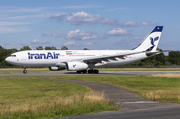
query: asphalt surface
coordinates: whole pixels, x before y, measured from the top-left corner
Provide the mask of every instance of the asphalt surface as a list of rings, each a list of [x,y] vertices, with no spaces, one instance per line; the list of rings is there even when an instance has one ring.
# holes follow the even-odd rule
[[[180,71],[127,71],[111,72],[101,72],[98,74],[87,74],[89,73],[83,74],[78,74],[75,72],[65,72],[53,71],[51,72],[37,72],[24,74],[22,73],[0,73],[0,76],[21,76],[19,77],[26,76],[98,76],[113,75],[145,75],[160,74],[165,74],[169,73],[174,74],[179,74],[180,72]]]
[[[180,104],[172,103],[161,103],[154,101],[149,101],[143,98],[138,96],[137,94],[133,94],[129,91],[113,86],[106,84],[97,83],[93,82],[88,82],[75,80],[59,79],[55,79],[53,80],[75,83],[81,85],[87,86],[94,90],[104,94],[106,100],[110,100],[115,102],[115,103],[120,106],[124,108],[123,109],[118,111],[111,111],[103,112],[99,113],[87,114],[81,116],[67,117],[62,118],[64,119],[115,119],[171,119],[180,119]],[[54,72],[46,73],[48,72],[42,73],[30,73],[26,74],[20,73],[0,73],[0,76],[21,76],[19,77],[26,76],[87,76],[91,75],[92,76],[117,75],[145,75],[160,74],[173,73],[175,74],[180,73],[180,71],[138,71],[136,72],[132,71],[130,72],[101,72],[98,74],[77,74],[74,72]]]
[[[93,82],[88,82],[75,80],[59,79],[55,79],[53,80],[60,81],[69,82],[78,84],[82,85],[87,86],[94,90],[104,94],[106,100],[113,101],[118,105],[122,107],[123,107],[123,109],[119,111],[114,111],[104,112],[100,113],[88,114],[82,116],[66,117],[62,118],[65,119],[85,119],[83,118],[90,119],[115,119],[119,118],[128,119],[132,118],[145,119],[145,118],[150,119],[160,119],[158,118],[164,119],[175,118],[180,119],[180,104],[172,103],[162,103],[154,101],[149,101],[143,98],[138,96],[137,94],[133,94],[129,91],[122,89],[118,87],[113,86],[106,84],[97,83]]]
[[[180,114],[180,109],[166,109],[164,110],[150,110],[140,111],[124,112],[119,111],[117,112],[102,113],[94,114],[85,115],[81,116],[69,117],[61,118],[64,119],[180,119],[179,112]]]

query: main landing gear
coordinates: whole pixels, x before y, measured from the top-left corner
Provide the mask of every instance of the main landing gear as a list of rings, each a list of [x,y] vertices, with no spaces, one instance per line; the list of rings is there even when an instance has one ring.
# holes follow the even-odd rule
[[[93,74],[98,74],[99,72],[99,70],[95,69],[89,69],[88,71],[86,70],[77,71],[77,73],[87,73],[88,72],[90,74],[95,73]]]
[[[97,74],[99,73],[99,70],[95,69],[92,69],[88,70],[88,73],[92,73]]]
[[[77,73],[87,73],[87,70],[80,70],[82,71],[77,71]]]
[[[27,72],[25,65],[24,68],[23,73],[26,74]]]

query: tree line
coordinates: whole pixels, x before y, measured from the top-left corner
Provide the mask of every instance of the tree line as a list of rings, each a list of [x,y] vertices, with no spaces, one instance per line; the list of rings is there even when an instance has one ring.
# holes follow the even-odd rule
[[[176,65],[180,65],[180,52],[178,51],[172,51],[167,54],[169,55],[166,55],[163,53],[158,54],[158,55],[153,56],[143,60],[128,64],[124,65],[127,66],[156,66],[154,67],[161,66],[167,66]],[[8,62],[5,61],[5,58],[9,56],[11,54],[15,52],[27,50],[32,50],[29,46],[25,46],[23,47],[19,50],[18,50],[14,48],[10,49],[6,49],[1,46],[0,47],[0,66],[13,66],[13,65],[8,63]],[[44,47],[40,46],[35,48],[37,49],[35,50],[67,50],[69,49],[65,46],[61,47],[61,49],[57,49],[57,48],[53,46],[51,47],[46,47],[48,46]],[[88,48],[84,48],[83,50],[89,50]],[[159,49],[157,49],[161,51],[163,50]]]

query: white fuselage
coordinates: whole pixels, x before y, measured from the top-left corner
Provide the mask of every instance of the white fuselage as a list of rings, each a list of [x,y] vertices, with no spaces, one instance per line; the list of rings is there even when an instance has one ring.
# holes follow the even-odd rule
[[[39,50],[29,50],[27,51],[23,51],[15,53],[14,53],[5,60],[8,61],[8,62],[15,65],[33,67],[43,67],[58,66],[65,67],[65,62],[76,61],[80,61],[80,60],[88,57],[103,56],[112,55],[112,54],[116,55],[116,54],[120,55],[126,53],[131,53],[134,51],[132,50]],[[138,54],[130,55],[119,58],[117,58],[114,60],[109,59],[108,61],[102,61],[98,63],[95,64],[95,66],[110,65],[120,65],[129,63],[133,62],[147,58],[146,53],[140,53]]]

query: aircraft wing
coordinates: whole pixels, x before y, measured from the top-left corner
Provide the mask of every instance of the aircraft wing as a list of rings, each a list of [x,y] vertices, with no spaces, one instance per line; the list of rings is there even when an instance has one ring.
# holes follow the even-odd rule
[[[146,55],[150,56],[151,55],[159,54],[165,52],[171,52],[173,50],[166,50],[162,51],[158,51],[152,52],[148,51],[147,50]]]
[[[124,56],[136,54],[143,53],[146,51],[136,51],[138,52],[125,53],[110,55],[105,55],[101,56],[89,57],[78,59],[72,61],[82,61],[89,64],[89,63],[93,63],[93,64],[103,61],[116,60],[116,58],[123,58]]]
[[[162,51],[158,51],[161,53],[166,52],[170,52],[174,50],[164,50]]]

